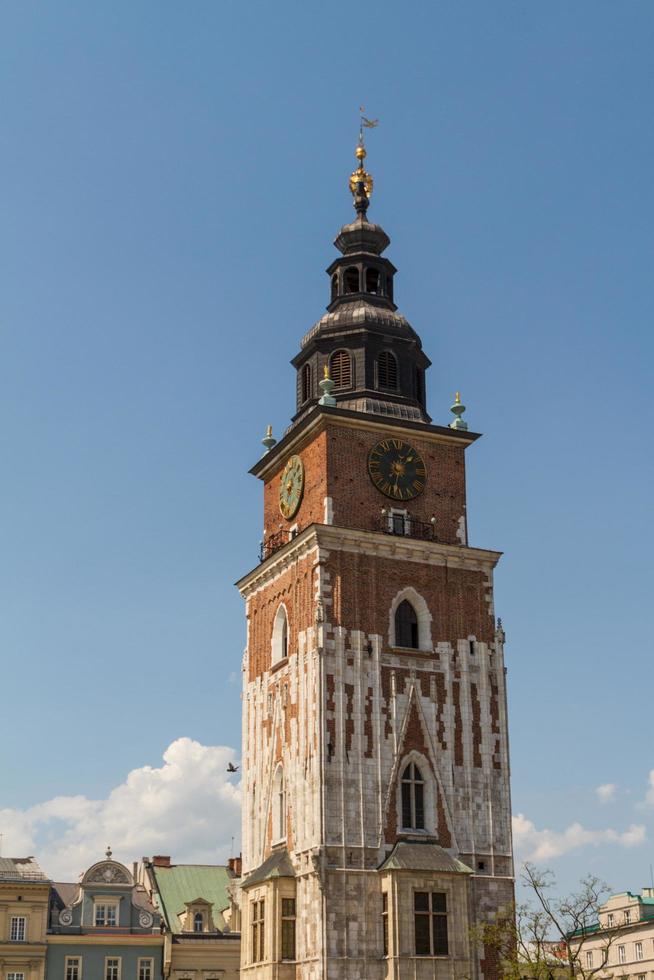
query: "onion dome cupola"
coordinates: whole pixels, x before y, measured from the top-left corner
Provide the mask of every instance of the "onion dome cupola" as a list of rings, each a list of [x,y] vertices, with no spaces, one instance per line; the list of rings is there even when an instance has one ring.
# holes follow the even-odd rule
[[[364,167],[366,155],[362,127],[356,151],[358,165],[348,180],[356,215],[354,221],[342,227],[333,243],[341,253],[326,270],[330,280],[330,302],[325,313],[303,338],[300,351],[291,362],[297,371],[297,411],[293,421],[297,423],[322,397],[321,383],[326,376],[332,380],[331,393],[339,408],[430,423],[426,408],[425,372],[431,363],[423,351],[420,338],[394,303],[394,276],[397,270],[383,254],[391,240],[380,226],[369,221],[367,215],[374,180]]]

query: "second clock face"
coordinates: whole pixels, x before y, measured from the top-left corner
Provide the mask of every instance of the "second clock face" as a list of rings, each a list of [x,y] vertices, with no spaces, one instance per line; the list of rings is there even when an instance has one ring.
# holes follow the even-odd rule
[[[422,493],[425,487],[426,473],[425,464],[419,453],[409,444],[401,440],[392,438],[380,442],[371,449],[368,458],[368,469],[373,483],[382,493],[391,498],[400,501],[412,499]]]
[[[281,476],[279,491],[279,504],[282,515],[287,519],[292,518],[300,507],[304,486],[304,469],[302,461],[299,456],[295,455],[290,457]]]

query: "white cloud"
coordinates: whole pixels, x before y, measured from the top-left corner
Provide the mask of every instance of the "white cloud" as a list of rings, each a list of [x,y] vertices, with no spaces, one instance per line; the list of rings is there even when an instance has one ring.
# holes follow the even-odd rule
[[[205,746],[185,736],[172,742],[163,754],[163,765],[159,768],[145,766],[132,770],[124,781],[101,800],[91,800],[83,796],[60,796],[23,810],[9,809],[0,810],[0,825],[3,835],[3,854],[10,855],[34,854],[48,875],[54,878],[76,880],[80,873],[103,856],[108,843],[116,858],[128,864],[144,855],[159,853],[170,854],[175,862],[225,862],[231,849],[231,838],[240,839],[240,786],[229,782],[226,770],[228,762],[236,759],[235,750],[222,746]]]
[[[588,846],[598,846],[602,844],[615,844],[625,847],[637,846],[646,840],[646,831],[643,825],[630,825],[627,830],[620,833],[611,828],[599,830],[589,830],[577,822],[573,822],[564,831],[559,832],[548,829],[538,830],[534,823],[522,814],[515,815],[512,822],[514,845],[517,857],[521,860],[541,862],[553,859],[580,848]]]
[[[612,783],[606,783],[599,786],[595,789],[596,795],[602,803],[610,802],[614,799],[617,791],[617,785]]]

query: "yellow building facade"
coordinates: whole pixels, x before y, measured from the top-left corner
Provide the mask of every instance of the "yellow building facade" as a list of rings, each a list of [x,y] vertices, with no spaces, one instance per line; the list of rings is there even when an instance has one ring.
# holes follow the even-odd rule
[[[0,980],[45,980],[46,940],[50,887],[50,882],[33,857],[21,858],[0,858]]]

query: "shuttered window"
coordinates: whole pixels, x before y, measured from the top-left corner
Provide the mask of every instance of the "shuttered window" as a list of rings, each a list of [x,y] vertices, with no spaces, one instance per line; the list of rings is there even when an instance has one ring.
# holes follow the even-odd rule
[[[330,376],[336,389],[345,389],[351,387],[352,381],[352,369],[351,356],[349,352],[345,350],[340,350],[333,353],[330,360]]]
[[[378,361],[378,387],[385,389],[396,390],[398,381],[398,370],[397,361],[393,353],[386,351],[382,351],[379,356]]]

